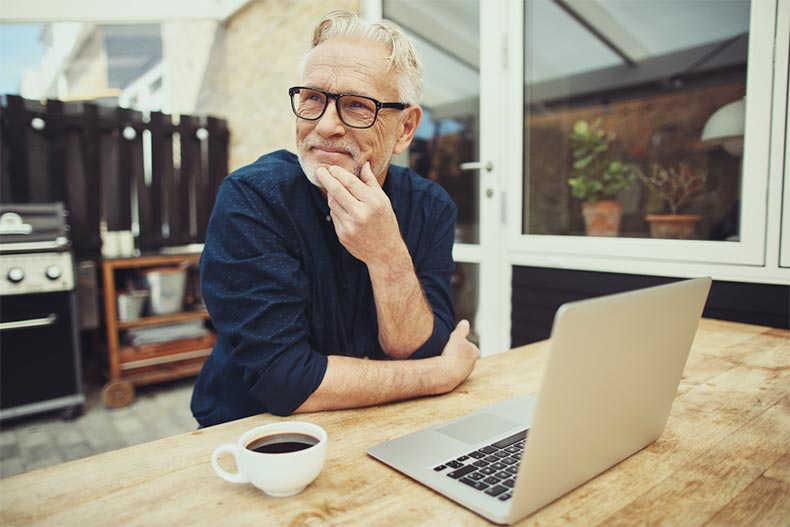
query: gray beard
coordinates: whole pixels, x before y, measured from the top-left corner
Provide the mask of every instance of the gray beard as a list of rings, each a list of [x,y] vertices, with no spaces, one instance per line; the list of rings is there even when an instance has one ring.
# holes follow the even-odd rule
[[[316,187],[323,189],[316,175],[316,171],[321,165],[308,159],[305,153],[309,151],[310,147],[317,146],[322,146],[339,147],[348,151],[351,155],[355,162],[354,174],[360,179],[363,164],[356,164],[361,155],[358,148],[354,144],[344,141],[324,141],[312,139],[308,135],[300,146],[298,144],[297,155],[301,167],[308,180]],[[380,169],[383,174],[389,165],[391,156]],[[371,166],[374,176],[378,178],[381,175],[376,173],[377,167]],[[395,143],[395,139],[393,139],[390,151],[394,148]]]
[[[355,175],[359,177],[361,170],[361,164],[358,163],[361,153],[356,145],[346,138],[342,138],[331,140],[325,140],[319,136],[314,131],[305,137],[303,141],[297,147],[299,163],[303,171],[311,183],[319,188],[323,188],[316,175],[316,171],[321,165],[314,161],[310,161],[307,155],[311,147],[322,146],[326,147],[343,149],[349,153],[355,162]]]

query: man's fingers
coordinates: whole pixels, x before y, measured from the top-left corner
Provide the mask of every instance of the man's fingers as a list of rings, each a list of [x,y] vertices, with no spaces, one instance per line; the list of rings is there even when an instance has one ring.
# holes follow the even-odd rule
[[[332,175],[327,168],[322,166],[317,168],[315,172],[317,178],[326,191],[330,194],[334,194],[338,192],[343,187]]]
[[[334,203],[340,206],[343,210],[348,211],[358,204],[359,200],[352,195],[340,179],[338,179],[332,169],[336,167],[327,168],[323,167],[319,167],[316,171],[316,175],[319,181],[323,186],[327,193],[328,199],[330,206]]]
[[[380,188],[379,183],[372,171],[369,160],[363,166],[361,170],[360,176],[360,180],[368,186],[372,188]]]
[[[370,192],[366,185],[355,175],[338,166],[330,166],[329,170],[333,177],[344,187],[345,187],[351,196],[359,201],[368,201],[371,197]]]
[[[457,325],[455,329],[452,333],[454,335],[461,338],[466,338],[470,331],[470,324],[466,319],[462,319]]]

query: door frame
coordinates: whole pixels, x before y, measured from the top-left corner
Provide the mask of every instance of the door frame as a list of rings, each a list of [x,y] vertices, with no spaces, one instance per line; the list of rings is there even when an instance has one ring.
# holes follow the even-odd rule
[[[478,265],[478,294],[474,327],[479,338],[481,355],[486,356],[510,349],[511,271],[507,253],[506,175],[514,168],[507,165],[511,161],[505,152],[522,149],[520,138],[514,138],[503,124],[508,118],[507,107],[513,107],[513,101],[520,101],[520,93],[514,95],[510,81],[508,50],[511,41],[512,21],[509,13],[519,2],[485,2],[478,0],[480,32],[480,85],[479,160],[481,165],[490,164],[491,170],[481,169],[478,179],[479,215],[479,244],[455,243],[452,256],[456,262]],[[360,0],[360,13],[365,20],[374,21],[381,19],[383,11],[383,0]]]

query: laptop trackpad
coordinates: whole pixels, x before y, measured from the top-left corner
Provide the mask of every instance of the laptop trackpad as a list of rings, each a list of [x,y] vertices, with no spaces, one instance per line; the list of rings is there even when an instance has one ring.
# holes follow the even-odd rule
[[[519,426],[519,423],[493,414],[485,413],[479,413],[467,417],[459,421],[436,428],[435,431],[439,432],[452,438],[470,444],[475,444]]]

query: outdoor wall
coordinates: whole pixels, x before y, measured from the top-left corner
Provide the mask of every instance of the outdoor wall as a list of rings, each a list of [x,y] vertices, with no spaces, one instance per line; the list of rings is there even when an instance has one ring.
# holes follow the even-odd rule
[[[200,111],[196,105],[206,80],[206,67],[211,55],[220,24],[215,21],[191,21],[166,21],[161,24],[164,76],[168,84],[166,88],[169,92],[167,99],[168,104],[165,110],[169,113],[180,114],[194,114]]]
[[[65,72],[67,94],[58,94],[62,98],[69,98],[90,97],[108,88],[107,56],[104,48],[101,30],[95,30],[82,44],[80,48],[75,54],[73,58]]]
[[[227,120],[230,132],[229,167],[231,171],[253,161],[263,154],[282,148],[294,150],[295,118],[291,111],[287,93],[289,87],[300,83],[299,65],[310,44],[314,27],[323,15],[335,9],[345,9],[358,12],[359,0],[328,0],[318,1],[298,0],[258,0],[251,2],[219,27],[212,46],[205,75],[202,80],[194,112],[221,116]],[[171,85],[171,90],[181,90],[177,85]],[[196,47],[203,43],[193,42]]]

